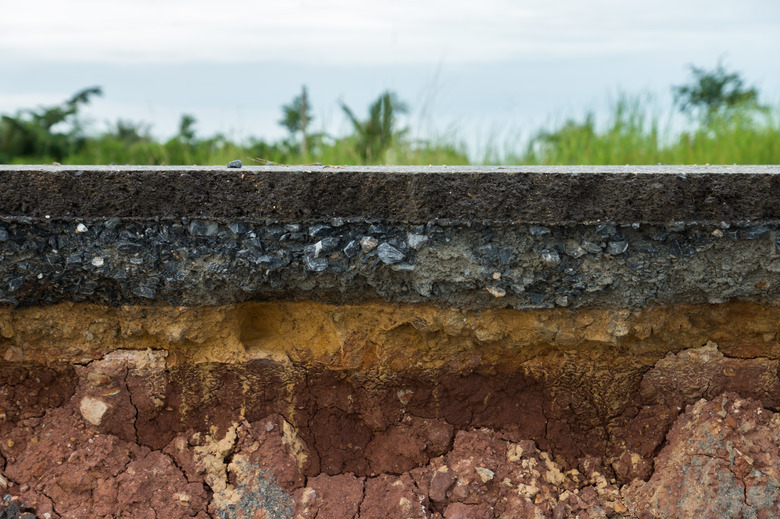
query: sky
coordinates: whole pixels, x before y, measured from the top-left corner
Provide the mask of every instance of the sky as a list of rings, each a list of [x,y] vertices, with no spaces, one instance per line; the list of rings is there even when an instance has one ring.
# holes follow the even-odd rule
[[[720,61],[760,89],[765,101],[780,105],[780,67],[776,67],[780,41],[780,3],[775,0],[657,0],[653,2],[628,0],[462,1],[426,0],[320,1],[168,0],[0,0],[0,113],[60,103],[85,86],[101,85],[105,96],[94,101],[85,114],[96,132],[119,119],[150,123],[154,135],[165,139],[175,133],[181,113],[194,114],[200,136],[220,132],[239,140],[253,136],[268,139],[282,138],[281,109],[307,84],[314,110],[314,129],[340,135],[350,129],[338,103],[342,100],[360,114],[385,90],[394,90],[411,108],[407,123],[418,136],[449,137],[466,142],[473,151],[482,152],[488,144],[511,146],[538,128],[590,110],[603,113],[619,93],[649,95],[661,109],[671,103],[670,86],[688,81],[690,63],[711,69]]]

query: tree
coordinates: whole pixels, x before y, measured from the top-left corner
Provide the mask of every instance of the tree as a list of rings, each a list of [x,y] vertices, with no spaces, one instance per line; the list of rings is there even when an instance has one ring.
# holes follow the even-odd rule
[[[396,114],[407,112],[407,106],[397,98],[396,94],[388,91],[380,95],[376,101],[369,106],[369,118],[361,122],[344,102],[339,103],[353,125],[357,141],[358,152],[363,160],[367,162],[379,160],[383,153],[391,146],[393,138],[401,132],[395,132]]]
[[[195,117],[189,114],[183,114],[180,120],[179,129],[177,137],[181,142],[192,146],[197,142],[195,137],[196,133],[194,127],[197,121]]]
[[[98,87],[90,87],[80,91],[61,105],[33,110],[22,110],[14,117],[4,115],[0,121],[0,161],[9,161],[15,157],[49,157],[60,162],[65,156],[78,150],[85,143],[77,115],[81,106],[87,104],[93,96],[102,96],[102,89]],[[55,127],[61,123],[69,123],[71,127],[66,131],[55,132]]]
[[[89,87],[78,92],[69,100],[62,105],[43,109],[39,112],[29,110],[28,112],[34,124],[48,131],[56,124],[66,121],[71,116],[75,116],[80,106],[88,103],[91,97],[96,95],[101,96],[103,90],[99,87]]]
[[[287,128],[293,138],[297,132],[301,132],[300,151],[301,156],[306,156],[308,149],[307,143],[308,137],[308,127],[313,118],[311,111],[311,107],[306,86],[303,85],[301,94],[293,99],[291,103],[282,107],[284,117],[278,123]]]
[[[111,138],[128,146],[132,145],[139,142],[149,141],[151,140],[149,124],[139,123],[127,120],[119,119],[108,131],[104,136]]]
[[[717,67],[711,71],[691,65],[689,67],[694,79],[690,84],[672,87],[675,103],[682,112],[694,116],[698,116],[709,124],[717,114],[730,115],[736,108],[760,108],[758,101],[758,93],[755,87],[746,87],[743,80],[737,72],[729,72],[724,68],[723,64],[719,62]]]

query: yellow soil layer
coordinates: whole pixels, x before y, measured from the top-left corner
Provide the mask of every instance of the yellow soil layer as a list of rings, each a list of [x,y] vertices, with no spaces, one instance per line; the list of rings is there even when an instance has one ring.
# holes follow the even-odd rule
[[[239,363],[266,358],[286,364],[381,374],[403,371],[447,371],[479,366],[501,371],[531,368],[536,358],[549,360],[551,355],[574,356],[584,363],[631,358],[630,364],[650,365],[668,352],[698,347],[713,340],[725,356],[780,358],[780,307],[737,302],[714,305],[679,305],[635,310],[605,309],[501,310],[469,311],[417,305],[400,306],[380,303],[349,306],[307,302],[251,303],[214,307],[135,306],[113,307],[71,303],[22,309],[0,308],[0,357],[9,362],[57,363],[86,363],[115,350],[167,350],[167,366],[206,363]]]

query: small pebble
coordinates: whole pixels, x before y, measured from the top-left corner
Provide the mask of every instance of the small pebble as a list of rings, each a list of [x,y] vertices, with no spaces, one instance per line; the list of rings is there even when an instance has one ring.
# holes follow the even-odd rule
[[[503,289],[503,288],[490,286],[485,289],[492,295],[497,298],[504,297],[506,294],[506,290]]]
[[[377,247],[379,241],[370,236],[365,236],[360,239],[360,244],[362,249],[364,253],[368,253]]]
[[[494,473],[492,470],[482,467],[476,467],[475,470],[484,484],[490,481],[494,478]]]
[[[553,249],[545,249],[541,254],[541,258],[544,263],[548,266],[556,266],[561,263],[561,259],[557,251]]]
[[[609,243],[607,250],[608,253],[612,255],[618,255],[624,253],[628,248],[628,243],[624,241],[615,241]]]
[[[232,160],[234,161],[230,161],[227,165],[228,168],[242,168],[243,164],[242,165],[242,161],[238,160]]]
[[[542,226],[531,225],[529,229],[531,234],[534,236],[539,236],[547,234],[550,234],[550,229],[546,227]]]

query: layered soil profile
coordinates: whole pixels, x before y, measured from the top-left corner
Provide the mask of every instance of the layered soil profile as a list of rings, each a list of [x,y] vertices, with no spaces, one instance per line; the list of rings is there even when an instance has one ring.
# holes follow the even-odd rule
[[[383,168],[301,167],[0,167],[0,518],[455,518],[780,517],[780,167]]]

